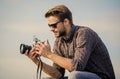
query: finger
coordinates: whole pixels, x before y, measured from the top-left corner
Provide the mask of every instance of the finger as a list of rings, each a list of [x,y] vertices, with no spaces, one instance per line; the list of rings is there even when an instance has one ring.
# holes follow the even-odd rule
[[[35,48],[33,48],[28,52],[31,53],[35,51]]]
[[[50,44],[47,38],[46,42],[46,46],[51,49]]]
[[[40,45],[35,45],[34,48],[35,51],[39,51],[40,47]]]
[[[39,45],[43,44],[43,42],[39,42],[41,41],[37,42],[37,45]]]
[[[42,42],[38,42],[35,46],[37,48],[38,46],[39,49],[44,46],[45,46]]]
[[[45,47],[45,44],[43,42],[39,42],[40,46],[40,48],[41,48]]]
[[[37,57],[37,54],[35,53],[33,53],[31,57],[31,59],[33,59]]]
[[[47,38],[46,42],[49,47],[50,45],[50,44]]]
[[[36,43],[36,45],[40,45],[40,41]]]
[[[32,51],[28,52],[28,50],[26,50],[25,55],[29,58],[31,58],[33,56],[34,52]]]
[[[36,52],[30,52],[29,57],[31,59],[33,59],[37,56]]]
[[[36,51],[35,53],[39,55],[40,57],[41,55],[41,51]]]
[[[31,57],[35,52],[35,48],[33,48],[29,51],[28,55]]]
[[[28,50],[26,50],[25,53],[26,56],[30,55],[29,54]]]

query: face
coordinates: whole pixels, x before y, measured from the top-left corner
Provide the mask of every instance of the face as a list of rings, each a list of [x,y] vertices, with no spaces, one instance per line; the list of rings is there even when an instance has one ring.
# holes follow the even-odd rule
[[[51,17],[48,17],[48,25],[50,28],[50,29],[54,34],[56,38],[63,36],[66,34],[66,29],[64,23],[65,22],[60,21],[57,17],[53,16],[49,16]]]

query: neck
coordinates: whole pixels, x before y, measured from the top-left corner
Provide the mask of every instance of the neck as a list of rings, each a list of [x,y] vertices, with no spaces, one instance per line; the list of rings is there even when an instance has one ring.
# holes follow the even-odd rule
[[[70,38],[69,37],[72,25],[69,25],[65,27],[66,31],[66,33],[64,37],[64,39]]]

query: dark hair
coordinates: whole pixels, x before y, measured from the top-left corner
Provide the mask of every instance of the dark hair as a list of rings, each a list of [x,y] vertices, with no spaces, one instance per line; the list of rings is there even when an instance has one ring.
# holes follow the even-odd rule
[[[47,18],[50,16],[55,16],[59,18],[57,19],[61,19],[59,20],[64,21],[65,17],[66,18],[71,22],[69,23],[73,24],[72,18],[72,14],[70,10],[64,5],[60,5],[56,6],[49,10],[45,15],[46,19]]]

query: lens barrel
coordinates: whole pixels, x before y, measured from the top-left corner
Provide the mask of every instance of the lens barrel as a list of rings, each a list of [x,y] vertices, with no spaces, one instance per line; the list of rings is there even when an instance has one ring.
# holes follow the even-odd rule
[[[20,53],[23,54],[26,52],[27,49],[29,53],[30,51],[32,48],[33,47],[28,45],[22,44],[20,44]]]

